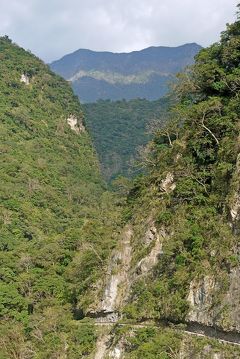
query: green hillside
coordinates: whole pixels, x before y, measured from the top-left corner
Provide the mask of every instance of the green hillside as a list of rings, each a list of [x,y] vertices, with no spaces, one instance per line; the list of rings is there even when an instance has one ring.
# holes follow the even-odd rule
[[[93,326],[87,324],[79,328],[74,325],[71,319],[81,317],[81,313],[75,310],[76,301],[83,303],[89,300],[87,290],[97,279],[114,242],[118,212],[112,209],[112,200],[110,195],[105,192],[104,184],[100,176],[98,163],[88,134],[84,129],[84,122],[81,108],[69,85],[62,79],[54,74],[39,59],[15,45],[7,38],[0,38],[0,86],[1,90],[0,101],[0,183],[0,224],[1,228],[0,241],[0,313],[1,317],[0,340],[0,359],[21,358],[52,358],[64,351],[68,342],[68,358],[78,358],[92,349],[95,336]],[[77,122],[72,130],[67,122],[69,118],[76,118]]]
[[[83,109],[86,116],[86,125],[93,139],[94,144],[99,157],[100,162],[103,175],[108,182],[120,175],[131,177],[139,173],[141,170],[136,164],[140,147],[145,146],[151,137],[150,131],[151,123],[157,120],[160,127],[166,120],[166,114],[170,101],[167,97],[156,101],[150,101],[143,99],[137,99],[129,101],[124,100],[115,102],[108,100],[100,100],[95,103],[84,104]]]

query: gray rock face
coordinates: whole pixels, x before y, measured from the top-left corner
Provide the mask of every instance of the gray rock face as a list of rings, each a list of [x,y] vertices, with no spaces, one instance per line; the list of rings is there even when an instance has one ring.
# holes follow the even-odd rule
[[[124,358],[124,355],[125,349],[123,340],[120,340],[116,345],[116,346],[111,349],[109,353],[109,358],[112,359],[120,359]]]
[[[174,177],[172,173],[168,172],[170,173],[167,173],[166,177],[161,183],[161,189],[163,192],[170,193],[176,188],[176,185],[174,181]]]
[[[216,284],[214,278],[210,276],[206,276],[200,281],[195,280],[190,283],[190,287],[188,297],[188,301],[190,305],[190,310],[187,319],[188,321],[195,322],[211,326],[213,324],[213,320],[209,313],[213,301],[214,293],[216,288]]]
[[[219,285],[213,276],[206,276],[200,280],[193,280],[190,285],[188,297],[190,308],[187,318],[187,321],[192,322],[196,322],[204,325],[215,326],[227,331],[240,332],[240,268],[233,268],[228,276],[229,286],[228,290],[223,295],[219,304],[214,303],[219,289]]]
[[[231,219],[231,225],[234,233],[238,234],[240,230],[240,224],[239,226],[240,218],[240,184],[239,180],[240,176],[240,153],[237,158],[235,175],[234,173],[232,184],[232,194],[229,207]]]
[[[85,132],[85,128],[80,120],[78,120],[75,116],[71,115],[70,115],[68,119],[67,117],[67,122],[71,129],[72,130],[78,134],[82,132]]]
[[[230,282],[230,284],[229,289],[226,296],[224,300],[224,303],[228,309],[228,317],[226,318],[228,326],[230,331],[236,331],[240,332],[240,268],[233,268],[229,276]]]
[[[105,355],[108,349],[109,345],[109,341],[111,340],[111,336],[108,334],[102,334],[104,335],[100,336],[97,342],[96,348],[97,348],[95,353],[94,355],[94,359],[104,359],[106,357]]]
[[[118,287],[120,283],[121,277],[120,279],[120,275],[111,275],[109,279],[109,281],[105,289],[102,304],[102,310],[107,313],[112,312],[115,310],[115,302],[117,297]]]
[[[120,309],[125,298],[128,286],[128,273],[130,268],[131,260],[131,253],[132,249],[131,244],[132,231],[131,227],[127,226],[124,230],[120,241],[118,247],[114,252],[110,259],[107,274],[105,279],[104,277],[104,289],[101,301],[97,303],[96,308],[93,308],[89,311],[99,318],[101,315],[106,319],[109,315],[112,319],[112,316],[116,316]],[[101,287],[103,283],[99,283],[99,287]],[[114,322],[111,319],[110,322]]]
[[[151,270],[157,263],[161,254],[163,253],[162,247],[162,243],[163,239],[166,235],[164,231],[158,232],[158,231],[154,224],[152,224],[150,228],[146,231],[146,233],[144,237],[144,244],[148,246],[153,244],[151,250],[147,256],[141,259],[137,265],[136,270],[135,269],[136,274],[140,275],[149,273]]]
[[[30,83],[30,77],[29,79],[28,75],[24,74],[22,74],[20,79],[20,83],[21,82],[28,86]]]
[[[188,298],[190,309],[187,318],[188,322],[196,322],[205,325],[218,327],[225,331],[236,332],[240,332],[240,267],[233,267],[227,275],[228,288],[223,292],[217,276],[209,275],[201,279],[194,279],[190,284]],[[235,171],[232,178],[230,186],[227,209],[229,216],[229,224],[231,227],[234,235],[238,235],[240,228],[240,154],[239,154],[237,158]],[[233,254],[239,255],[239,248],[233,248]],[[211,257],[216,255],[215,251],[211,251]],[[221,295],[218,299],[219,292],[221,292]]]

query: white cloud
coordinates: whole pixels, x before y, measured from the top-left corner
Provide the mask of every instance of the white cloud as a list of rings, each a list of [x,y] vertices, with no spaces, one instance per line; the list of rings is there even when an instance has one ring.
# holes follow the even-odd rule
[[[225,29],[225,23],[233,21],[238,0],[108,0],[0,0],[0,34],[7,34],[16,42],[35,53],[46,61],[50,61],[79,48],[88,48],[96,50],[123,51],[129,51],[154,45],[174,46],[189,42],[196,42],[204,46],[218,40],[220,32]]]

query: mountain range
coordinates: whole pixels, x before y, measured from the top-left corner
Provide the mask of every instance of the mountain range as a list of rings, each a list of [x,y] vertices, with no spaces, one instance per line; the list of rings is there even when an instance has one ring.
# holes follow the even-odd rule
[[[173,80],[176,74],[181,71],[187,66],[192,64],[195,56],[202,47],[195,43],[191,43],[176,47],[151,47],[138,51],[127,53],[98,52],[85,49],[80,49],[57,60],[51,63],[50,66],[53,71],[72,83],[74,91],[82,102],[94,102],[99,99],[109,99],[114,100],[144,98],[151,100],[156,100],[168,93],[169,85]]]

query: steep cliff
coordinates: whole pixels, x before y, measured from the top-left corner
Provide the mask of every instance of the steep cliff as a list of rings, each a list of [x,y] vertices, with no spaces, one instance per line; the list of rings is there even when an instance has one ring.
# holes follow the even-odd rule
[[[116,307],[118,325],[106,334],[104,358],[155,358],[238,358],[240,339],[240,314],[239,213],[239,125],[240,109],[239,105],[240,19],[233,24],[228,25],[219,42],[200,52],[196,59],[196,63],[187,73],[180,76],[176,91],[179,101],[172,111],[168,125],[156,131],[155,136],[146,149],[143,163],[148,169],[148,175],[135,181],[135,185],[129,193],[125,213],[126,219],[131,226],[130,253],[130,265],[127,271],[128,288],[120,311]],[[123,273],[120,265],[114,269],[115,276]],[[121,291],[120,284],[115,291],[115,298]]]
[[[131,202],[137,202],[132,208],[133,222],[136,228],[133,243],[137,260],[143,261],[139,246],[147,248],[145,244],[142,229],[148,222],[147,217],[144,225],[143,218],[147,216],[154,221],[159,235],[164,231],[165,235],[162,240],[162,252],[159,251],[159,259],[148,280],[141,280],[133,287],[129,307],[125,310],[128,317],[146,317],[146,311],[152,317],[175,321],[196,322],[230,331],[239,332],[240,292],[239,269],[239,120],[239,61],[240,21],[238,20],[222,33],[221,41],[207,49],[202,50],[196,58],[196,63],[188,73],[180,77],[177,91],[180,99],[172,114],[173,122],[157,132],[155,138],[148,146],[148,161],[151,172],[147,180],[141,181],[130,195]]]

